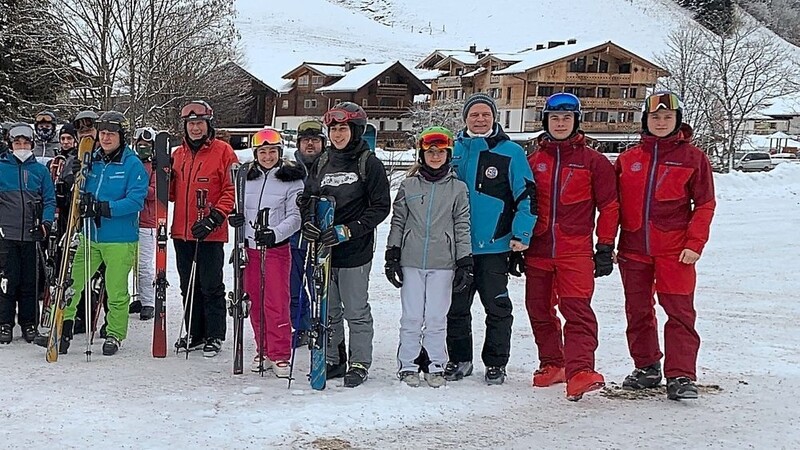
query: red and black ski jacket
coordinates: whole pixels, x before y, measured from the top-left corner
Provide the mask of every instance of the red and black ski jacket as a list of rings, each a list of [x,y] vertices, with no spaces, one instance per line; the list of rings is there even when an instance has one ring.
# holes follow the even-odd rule
[[[174,208],[171,234],[173,239],[194,240],[191,234],[192,225],[198,220],[196,193],[197,189],[207,189],[207,207],[204,212],[207,217],[212,208],[218,211],[224,216],[229,215],[234,208],[235,193],[229,170],[231,165],[239,160],[230,145],[223,141],[212,138],[194,153],[185,142],[172,153],[173,157],[169,199],[174,202]],[[205,238],[205,242],[228,242],[228,224],[222,224]]]
[[[691,144],[692,129],[684,123],[676,134],[663,138],[644,134],[640,143],[620,155],[616,163],[620,194],[621,230],[618,251],[653,256],[677,255],[685,248],[701,253],[708,239],[710,227],[716,205],[712,172],[710,163],[704,152]]]
[[[537,189],[538,219],[534,228],[534,237],[525,256],[553,258],[564,256],[593,255],[593,234],[596,219],[596,234],[599,243],[614,245],[619,222],[619,209],[616,179],[613,166],[607,158],[585,144],[584,135],[579,132],[567,141],[556,141],[543,134],[539,140],[537,149],[528,157]]]

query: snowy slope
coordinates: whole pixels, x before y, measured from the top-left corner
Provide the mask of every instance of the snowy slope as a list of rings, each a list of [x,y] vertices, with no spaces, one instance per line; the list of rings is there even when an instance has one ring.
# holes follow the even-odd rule
[[[611,391],[593,394],[576,403],[564,400],[563,386],[533,390],[529,379],[536,366],[536,354],[524,308],[524,281],[514,278],[509,286],[516,311],[508,382],[501,387],[482,384],[483,366],[479,361],[479,343],[484,336],[483,314],[477,300],[473,308],[477,374],[440,390],[402,387],[394,376],[400,310],[399,293],[383,278],[380,256],[373,265],[370,292],[376,327],[374,361],[369,382],[357,389],[345,389],[337,379],[324,392],[312,392],[303,376],[308,367],[308,350],[298,351],[297,380],[290,392],[283,380],[250,374],[232,377],[230,335],[220,356],[209,361],[194,353],[189,360],[171,355],[160,361],[150,357],[151,322],[143,323],[132,316],[130,336],[117,356],[103,357],[97,344],[91,364],[82,356],[82,335],[76,340],[70,353],[54,364],[45,364],[43,351],[17,338],[12,344],[0,347],[0,388],[3,404],[0,420],[0,440],[9,448],[117,448],[346,448],[347,443],[358,448],[539,448],[543,442],[550,448],[800,448],[796,398],[800,397],[800,279],[796,265],[800,256],[795,224],[800,223],[800,166],[782,165],[770,173],[717,175],[718,208],[709,243],[700,263],[697,298],[698,330],[703,339],[699,360],[699,382],[705,386],[701,400],[679,403],[662,398],[622,400]],[[594,305],[601,326],[597,366],[609,382],[619,382],[632,369],[624,337],[625,319],[618,272],[598,280]],[[181,308],[173,259],[169,265],[169,342],[176,337]],[[378,248],[384,246],[388,228],[385,222],[378,230]],[[251,358],[254,351],[248,326],[246,357]],[[225,282],[230,287],[229,266]]]

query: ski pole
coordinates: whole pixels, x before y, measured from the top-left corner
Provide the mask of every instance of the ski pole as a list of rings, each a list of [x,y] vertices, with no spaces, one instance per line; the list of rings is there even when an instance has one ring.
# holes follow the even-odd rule
[[[307,291],[308,283],[307,268],[311,261],[311,253],[307,247],[302,268],[302,274],[301,283],[297,306],[297,317],[299,318],[302,314],[303,296],[306,295],[310,303],[311,298]],[[296,352],[296,343],[297,335],[299,330],[295,329],[292,336],[292,352],[290,362],[290,371],[287,389],[290,389],[293,379],[293,371]]]
[[[265,302],[265,268],[266,246],[260,245],[258,247],[260,254],[260,296],[259,294],[260,310],[259,318],[261,327],[258,346],[259,366],[260,375],[263,377],[265,372],[264,365],[264,354],[266,321]],[[268,227],[270,208],[263,208],[258,212],[256,220],[255,229],[256,234],[261,230]]]
[[[193,312],[193,304],[195,296],[196,275],[197,267],[197,260],[200,240],[196,240],[188,286],[189,291],[187,294],[187,304],[184,310],[184,320],[181,324],[181,330],[180,335],[183,335],[183,330],[184,322],[188,317],[188,323],[186,323],[186,359],[188,359],[189,353],[189,348],[191,337],[191,327]],[[204,219],[208,190],[206,189],[196,189],[196,203],[198,214],[198,221]]]

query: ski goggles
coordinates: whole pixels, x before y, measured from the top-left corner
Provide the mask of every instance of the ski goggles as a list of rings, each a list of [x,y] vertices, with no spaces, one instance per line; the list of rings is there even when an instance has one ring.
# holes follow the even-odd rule
[[[120,122],[103,120],[103,121],[98,120],[95,124],[98,131],[104,131],[120,133],[124,133],[124,128]]]
[[[181,110],[181,118],[185,120],[198,119],[206,119],[210,120],[213,119],[213,109],[204,101],[193,101],[184,106]]]
[[[561,111],[566,112],[581,112],[581,107],[580,100],[575,95],[567,93],[557,93],[547,98],[543,112],[557,112]]]
[[[78,119],[72,123],[77,131],[83,131],[90,130],[95,128],[95,123],[93,119],[87,118]]]
[[[431,132],[433,133],[428,133],[420,137],[418,144],[422,150],[426,151],[432,148],[443,149],[452,149],[454,145],[454,141],[452,137],[444,133],[438,132]]]
[[[645,99],[644,110],[645,113],[654,113],[660,109],[673,110],[677,110],[682,109],[682,103],[680,99],[676,94],[669,92],[663,92],[661,93],[656,93],[649,96]]]
[[[263,129],[254,134],[251,140],[251,147],[256,148],[267,145],[272,146],[282,146],[283,143],[281,133],[274,129]]]
[[[37,124],[50,124],[50,125],[54,124],[54,118],[47,114],[36,115],[35,122]]]
[[[155,137],[154,131],[149,128],[137,128],[134,133],[134,141],[154,141]]]
[[[362,113],[358,111],[354,112],[347,111],[342,109],[334,109],[327,111],[323,117],[323,121],[326,126],[330,126],[335,123],[346,123],[352,120],[357,118],[366,119]]]
[[[302,136],[303,135],[307,136],[316,135],[321,135],[323,132],[322,125],[318,122],[314,120],[308,120],[310,121],[305,121],[299,124],[297,129],[298,135]]]

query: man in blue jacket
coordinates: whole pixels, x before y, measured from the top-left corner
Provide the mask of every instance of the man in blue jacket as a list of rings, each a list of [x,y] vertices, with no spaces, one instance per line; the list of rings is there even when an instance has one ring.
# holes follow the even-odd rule
[[[65,354],[72,336],[72,326],[80,298],[85,286],[86,271],[85,262],[87,252],[89,257],[89,274],[95,273],[102,262],[106,263],[105,284],[108,295],[107,336],[102,348],[103,354],[109,356],[115,354],[127,334],[129,301],[128,276],[133,266],[138,238],[138,214],[143,208],[150,180],[142,163],[137,156],[126,144],[127,120],[120,112],[110,111],[100,116],[95,125],[98,131],[98,141],[100,148],[94,153],[89,167],[81,167],[86,175],[86,183],[81,193],[79,206],[81,217],[88,220],[90,226],[83,230],[83,235],[74,260],[72,272],[75,292],[64,312],[64,327],[60,351]],[[88,252],[84,249],[88,244]]]
[[[37,272],[42,261],[37,248],[39,243],[45,240],[54,218],[55,208],[55,192],[49,172],[44,165],[38,163],[32,152],[34,141],[34,130],[26,124],[19,124],[8,130],[12,148],[0,157],[0,344],[8,344],[12,341],[16,309],[18,322],[22,330],[23,338],[32,343],[36,335],[38,297],[37,292]]]
[[[512,322],[512,304],[507,291],[510,255],[519,256],[529,245],[536,219],[535,185],[523,148],[511,141],[496,121],[497,109],[493,98],[483,93],[476,93],[466,100],[463,110],[463,116],[466,126],[458,135],[455,145],[452,164],[458,176],[468,185],[471,214],[471,231],[474,266],[474,280],[468,289],[458,293],[454,292],[448,316],[447,343],[449,359],[445,372],[447,380],[455,381],[471,374],[473,350],[470,311],[474,294],[478,293],[486,313],[486,335],[481,356],[486,367],[485,380],[488,384],[503,384],[506,374],[505,367],[509,359]]]

